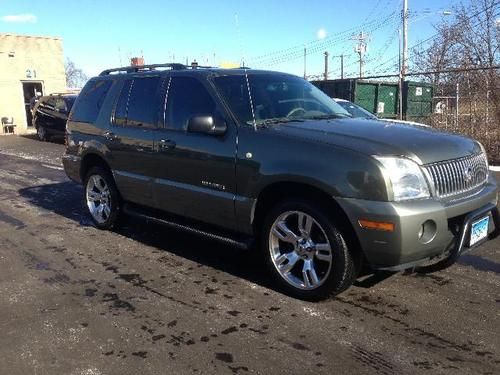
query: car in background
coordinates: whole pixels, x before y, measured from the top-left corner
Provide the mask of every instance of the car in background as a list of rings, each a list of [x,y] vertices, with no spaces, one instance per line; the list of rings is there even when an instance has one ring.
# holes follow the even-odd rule
[[[353,118],[378,119],[379,118],[372,113],[360,106],[354,103],[344,99],[337,98],[333,98],[333,100],[349,113],[350,113]]]
[[[428,125],[416,122],[397,119],[380,118],[375,115],[357,104],[344,99],[337,98],[333,98],[333,100],[348,112],[354,118],[361,118],[373,120],[379,120],[390,123],[399,123],[416,126],[429,127]]]
[[[35,105],[33,109],[33,125],[37,131],[38,138],[42,141],[47,141],[54,137],[64,137],[68,116],[75,101],[77,96],[75,93],[59,93],[41,97]]]

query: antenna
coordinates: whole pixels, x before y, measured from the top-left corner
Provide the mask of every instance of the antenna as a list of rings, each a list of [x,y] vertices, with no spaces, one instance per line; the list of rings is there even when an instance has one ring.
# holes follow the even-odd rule
[[[243,42],[240,30],[239,20],[238,13],[235,13],[235,22],[236,32],[240,49],[241,60],[240,61],[240,66],[244,67],[245,65],[245,57],[243,45]]]
[[[258,130],[257,129],[257,127],[254,109],[252,96],[251,94],[251,90],[249,82],[248,73],[247,74],[248,69],[244,67],[246,83],[250,101],[251,110],[253,122],[254,131]]]

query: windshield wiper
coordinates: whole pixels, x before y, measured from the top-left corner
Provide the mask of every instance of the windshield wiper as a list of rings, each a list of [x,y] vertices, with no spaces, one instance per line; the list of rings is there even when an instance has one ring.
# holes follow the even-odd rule
[[[337,113],[335,114],[331,114],[319,115],[308,117],[306,118],[309,119],[318,120],[325,119],[329,119],[348,118],[352,118],[352,116],[345,114]]]
[[[293,118],[283,117],[281,118],[272,118],[260,120],[256,120],[255,123],[257,126],[266,125],[276,124],[294,122],[303,122],[304,120],[305,119]],[[255,121],[247,121],[246,123],[249,125],[253,125]]]

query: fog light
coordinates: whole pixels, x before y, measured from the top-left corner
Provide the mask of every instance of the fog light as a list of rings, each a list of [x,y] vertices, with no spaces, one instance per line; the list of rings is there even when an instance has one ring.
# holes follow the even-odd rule
[[[418,237],[420,242],[426,244],[432,241],[435,237],[437,233],[437,227],[436,223],[432,220],[427,220],[422,224],[418,233]]]

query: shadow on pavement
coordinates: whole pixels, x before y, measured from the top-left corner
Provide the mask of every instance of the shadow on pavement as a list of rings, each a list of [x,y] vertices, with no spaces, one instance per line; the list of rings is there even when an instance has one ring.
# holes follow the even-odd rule
[[[52,136],[48,142],[51,143],[64,144],[64,136]],[[28,139],[35,140],[41,142],[43,142],[39,140],[37,133],[33,133],[31,134],[21,134],[18,136]]]
[[[460,257],[457,262],[460,264],[467,266],[471,266],[476,269],[481,271],[492,272],[500,274],[500,264],[487,259],[477,255],[466,254]]]
[[[272,284],[262,262],[255,250],[245,251],[200,237],[178,231],[145,221],[127,217],[120,228],[114,231],[145,245],[154,247],[159,250],[168,252],[184,258],[228,273],[271,289],[275,289]],[[20,189],[19,194],[25,198],[32,204],[43,209],[50,211],[86,226],[93,226],[84,208],[82,198],[83,191],[82,187],[68,181],[63,183],[50,184]]]

